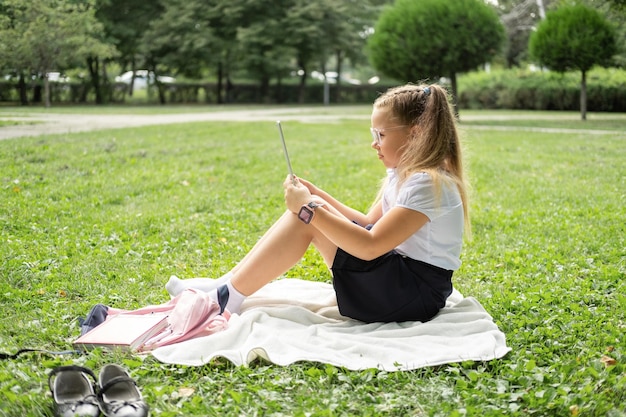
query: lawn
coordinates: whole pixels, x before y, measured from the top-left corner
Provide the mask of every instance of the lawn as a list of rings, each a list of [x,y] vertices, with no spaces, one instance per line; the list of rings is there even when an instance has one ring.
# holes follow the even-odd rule
[[[223,359],[201,367],[165,365],[149,357],[95,351],[86,355],[55,356],[33,353],[0,362],[0,416],[51,416],[46,374],[55,366],[74,363],[97,370],[109,361],[124,365],[137,381],[155,416],[255,415],[278,416],[474,416],[626,416],[626,380],[626,119],[620,114],[605,121],[594,120],[593,128],[613,133],[530,131],[528,120],[487,121],[495,130],[472,127],[472,122],[462,123],[472,194],[473,238],[464,245],[463,265],[453,279],[461,293],[478,299],[505,333],[512,353],[492,362],[465,362],[407,372],[351,371],[308,361],[283,368],[259,360],[248,367],[236,367]],[[163,285],[172,273],[180,277],[220,276],[237,262],[284,209],[282,185],[286,170],[274,122],[234,123],[219,122],[149,127],[5,140],[0,142],[0,295],[0,352],[13,352],[22,347],[68,350],[79,332],[77,322],[96,302],[128,309],[168,300]],[[295,171],[352,206],[366,211],[385,171],[370,148],[369,123],[365,120],[326,124],[283,123]],[[312,251],[287,276],[327,282],[331,279],[320,257]],[[544,113],[552,128],[572,129],[572,117],[560,121]]]

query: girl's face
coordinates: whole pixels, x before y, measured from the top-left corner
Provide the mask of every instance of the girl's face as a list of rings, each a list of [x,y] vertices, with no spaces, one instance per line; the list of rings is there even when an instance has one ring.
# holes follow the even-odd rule
[[[396,120],[392,118],[390,113],[385,109],[374,108],[371,116],[372,148],[377,151],[378,158],[382,161],[386,168],[396,168],[400,160],[404,146],[407,142],[410,129],[409,126],[402,125]]]

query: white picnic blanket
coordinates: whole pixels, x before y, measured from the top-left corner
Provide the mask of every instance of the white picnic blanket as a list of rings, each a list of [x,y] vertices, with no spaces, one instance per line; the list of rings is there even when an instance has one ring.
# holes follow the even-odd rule
[[[484,361],[500,358],[511,350],[506,344],[505,337],[479,302],[471,297],[464,297],[455,290],[440,313],[429,322],[365,323],[339,315],[334,290],[330,284],[294,279],[279,279],[267,285],[245,301],[240,315],[233,315],[226,330],[215,334],[156,349],[151,354],[164,363],[200,366],[217,357],[223,357],[238,365],[246,365],[259,357],[278,365],[284,366],[300,361],[310,361],[326,363],[352,370],[375,368],[388,371],[408,370],[468,360]]]

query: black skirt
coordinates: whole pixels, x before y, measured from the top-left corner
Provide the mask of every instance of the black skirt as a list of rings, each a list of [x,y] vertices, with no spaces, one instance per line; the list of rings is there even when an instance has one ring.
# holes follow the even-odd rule
[[[452,292],[452,272],[402,255],[393,251],[371,261],[365,261],[351,255],[339,248],[332,265],[333,281],[340,313],[345,316],[365,322],[427,321],[433,318],[445,304],[447,298]]]

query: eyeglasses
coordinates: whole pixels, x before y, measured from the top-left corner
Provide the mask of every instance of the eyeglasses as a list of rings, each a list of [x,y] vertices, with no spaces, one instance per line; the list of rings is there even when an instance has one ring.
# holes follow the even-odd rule
[[[406,125],[399,125],[401,126],[397,126],[386,128],[380,129],[374,128],[370,128],[371,133],[373,141],[379,146],[382,144],[382,140],[381,133],[383,133],[386,131],[395,130],[407,127]]]

